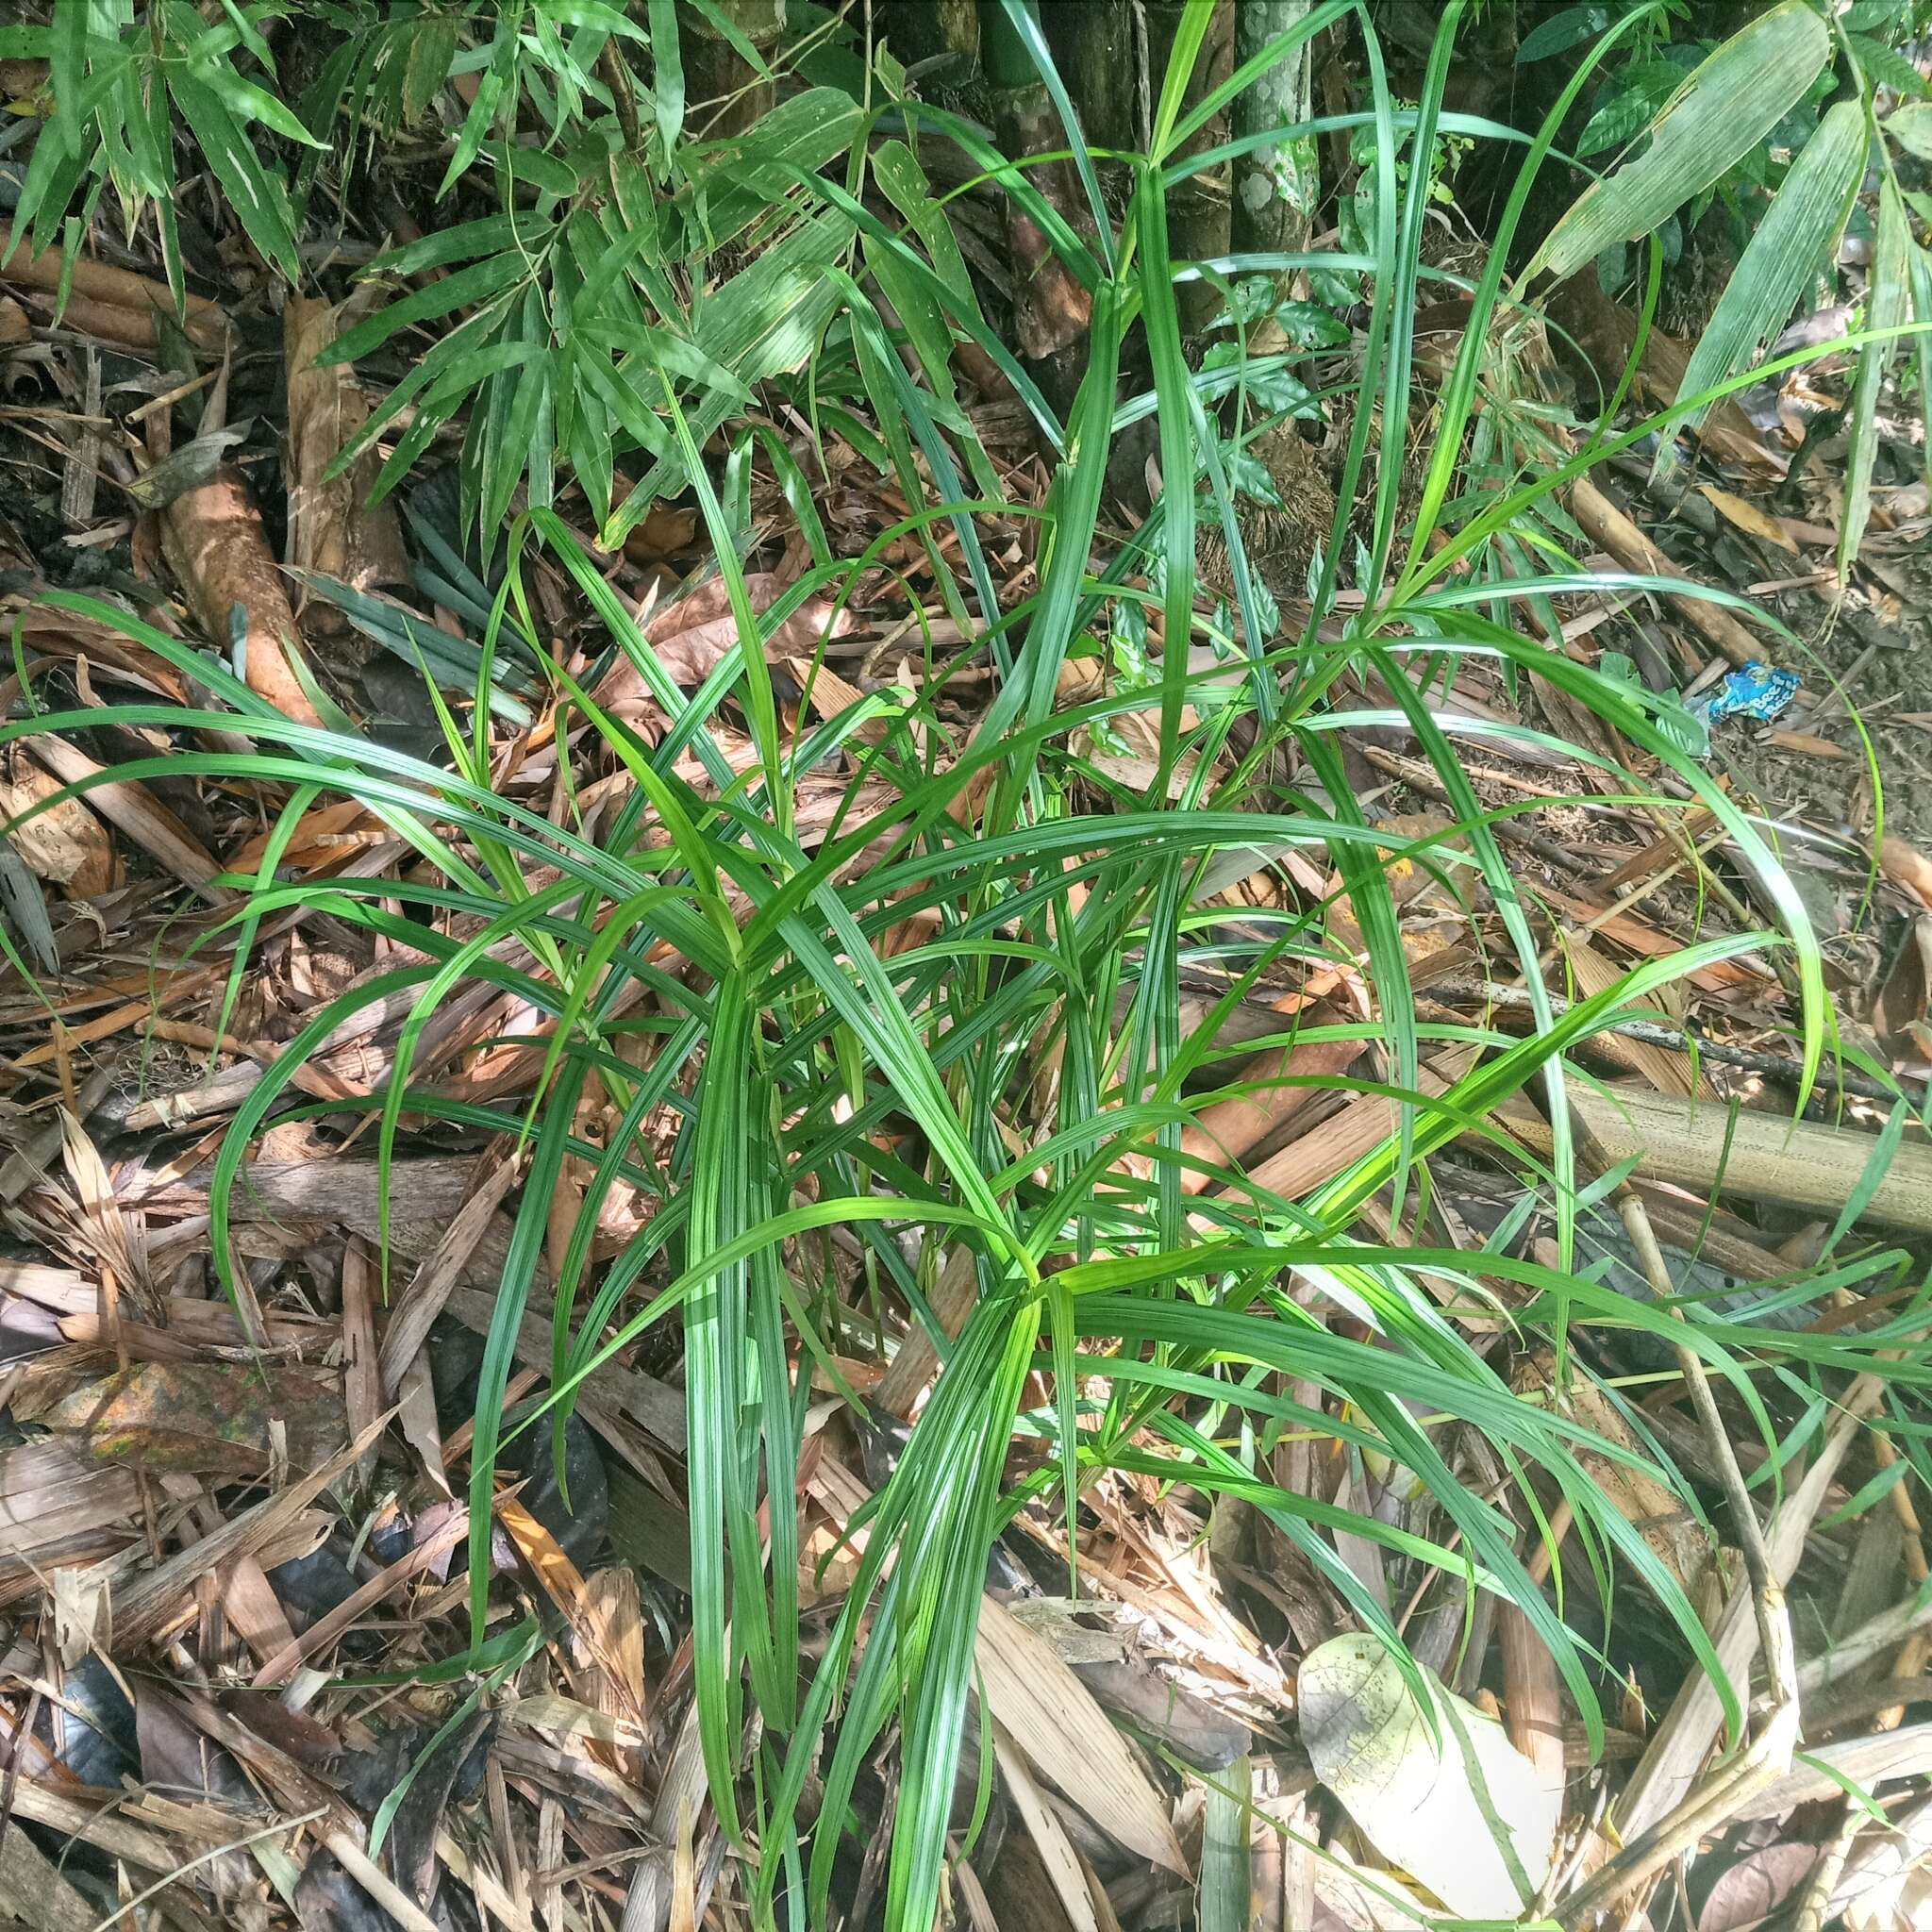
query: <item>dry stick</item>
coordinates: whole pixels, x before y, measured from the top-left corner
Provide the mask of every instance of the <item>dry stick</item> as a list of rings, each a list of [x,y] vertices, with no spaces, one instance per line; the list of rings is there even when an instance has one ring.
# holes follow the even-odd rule
[[[1655,1735],[1621,1801],[1626,1824],[1640,1826],[1624,1852],[1564,1906],[1557,1919],[1567,1926],[1580,1925],[1707,1832],[1721,1828],[1750,1797],[1776,1779],[1760,1775],[1757,1769],[1777,1740],[1767,1727],[1754,1744],[1670,1806],[1667,1790],[1680,1778],[1690,1779],[1718,1724],[1717,1692],[1701,1674],[1687,1684]],[[1777,1590],[1796,1567],[1807,1532],[1852,1441],[1883,1391],[1878,1377],[1867,1374],[1857,1377],[1840,1400],[1840,1415],[1802,1483],[1787,1500],[1764,1552]],[[1729,1601],[1711,1636],[1727,1676],[1746,1675],[1761,1629],[1757,1626],[1760,1598],[1755,1586]],[[1798,1710],[1792,1703],[1782,1745],[1787,1761],[1795,1737]]]
[[[1932,1571],[1928,1565],[1921,1523],[1904,1480],[1894,1482],[1890,1493],[1904,1533],[1904,1557],[1907,1574],[1916,1591],[1923,1591]],[[1917,1678],[1927,1657],[1927,1641],[1924,1629],[1908,1633],[1893,1663],[1890,1674],[1896,1679]],[[1874,1458],[1882,1468],[1895,1466],[1899,1457],[1889,1436],[1881,1430],[1873,1431]],[[1903,1721],[1903,1705],[1890,1707],[1876,1716],[1877,1728],[1892,1730]]]
[[[1598,1030],[1670,1051],[1706,1058],[1786,1084],[1796,1085],[1804,1073],[1803,1062],[1794,1056],[1770,1054],[1732,1047],[1656,1021],[1632,1017],[1613,1021]],[[1449,977],[1432,984],[1426,1005],[1437,1006],[1461,999],[1512,1010],[1528,1010],[1532,1004],[1525,989],[1507,984]],[[1899,1095],[1893,1087],[1840,1066],[1824,1070],[1833,1086],[1846,1093],[1893,1104]],[[1555,993],[1546,995],[1552,1014],[1560,1017],[1576,1004]]]
[[[403,1928],[403,1932],[439,1932],[434,1921],[358,1846],[345,1831],[338,1829],[325,1835],[324,1842],[348,1874]]]
[[[626,151],[634,156],[642,157],[644,142],[630,75],[616,37],[607,38],[598,58],[598,71],[610,92]]]
[[[1674,1351],[1708,1450],[1716,1466],[1744,1560],[1772,1705],[1746,1749],[1723,1764],[1677,1807],[1612,1860],[1562,1907],[1562,1923],[1578,1925],[1677,1858],[1716,1824],[1726,1821],[1737,1805],[1788,1771],[1798,1734],[1799,1708],[1795,1649],[1786,1599],[1702,1361],[1681,1342]],[[1626,1181],[1618,1190],[1619,1211],[1659,1305],[1674,1304],[1676,1289],[1641,1198]]]
[[[1762,645],[1728,609],[1696,594],[1692,586],[1647,538],[1632,519],[1586,476],[1577,479],[1569,491],[1569,508],[1584,530],[1606,549],[1622,567],[1633,573],[1685,582],[1683,592],[1665,592],[1675,610],[1733,665],[1740,666],[1762,657]]]
[[[1932,1799],[1925,1799],[1892,1816],[1890,1830],[1874,1832],[1833,1883],[1833,1890],[1823,1916],[1824,1924],[1845,1914],[1867,1894],[1895,1883],[1905,1873],[1932,1855]]]
[[[1836,1915],[1828,1911],[1855,1839],[1863,1822],[1864,1814],[1847,1799],[1843,1804],[1841,1820],[1832,1838],[1824,1844],[1806,1881],[1792,1919],[1793,1932],[1824,1932],[1828,1917]]]
[[[1916,1592],[1922,1594],[1932,1570],[1927,1561],[1924,1530],[1904,1478],[1891,1486],[1889,1499],[1902,1529],[1904,1565]],[[1917,1678],[1927,1658],[1927,1640],[1923,1628],[1907,1631],[1890,1673],[1893,1679],[1909,1680]],[[1871,1434],[1874,1459],[1882,1469],[1895,1466],[1899,1458],[1889,1433],[1875,1425]],[[1875,1715],[1877,1729],[1894,1730],[1904,1719],[1904,1703],[1885,1707]],[[1846,1309],[1857,1307],[1858,1299],[1849,1289],[1835,1290],[1832,1299],[1836,1308]],[[1880,1359],[1900,1359],[1900,1351],[1884,1351]]]

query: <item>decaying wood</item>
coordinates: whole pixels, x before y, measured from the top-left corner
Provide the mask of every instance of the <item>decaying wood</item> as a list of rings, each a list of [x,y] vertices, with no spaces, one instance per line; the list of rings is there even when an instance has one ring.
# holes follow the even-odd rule
[[[75,898],[92,898],[109,890],[115,876],[114,856],[106,828],[77,797],[69,796],[48,806],[61,790],[60,782],[30,760],[16,747],[0,752],[0,829],[36,876],[62,887]]]
[[[229,648],[237,608],[242,612],[244,682],[294,722],[316,726],[320,721],[290,666],[288,653],[301,649],[299,634],[283,578],[266,543],[259,512],[241,470],[225,464],[209,482],[177,496],[161,514],[163,547],[170,565],[187,593],[204,633],[224,656]]]
[[[1624,1085],[1599,1091],[1578,1079],[1568,1087],[1574,1108],[1613,1165],[1635,1158],[1637,1174],[1702,1193],[1727,1193],[1836,1216],[1864,1175],[1877,1145],[1874,1136],[1741,1109],[1734,1116],[1715,1102],[1690,1103]],[[1932,1148],[1907,1139],[1895,1149],[1866,1210],[1869,1220],[1915,1232],[1932,1232]],[[1511,1114],[1511,1129],[1547,1148],[1547,1137]]]
[[[1255,1090],[1203,1108],[1180,1135],[1180,1152],[1184,1161],[1181,1183],[1184,1193],[1198,1193],[1212,1183],[1220,1162],[1240,1159],[1278,1134],[1324,1089],[1308,1083],[1343,1074],[1365,1051],[1366,1041],[1358,1040],[1308,1041],[1256,1056],[1238,1069],[1229,1084],[1251,1085]],[[1334,1024],[1341,1016],[1324,1006],[1304,1016],[1310,1025]],[[1295,1024],[1284,1019],[1283,1031]]]
[[[885,1413],[909,1420],[920,1396],[931,1381],[938,1367],[938,1349],[924,1324],[915,1323],[902,1339],[897,1351],[873,1393],[875,1403]],[[947,1252],[930,1298],[933,1315],[949,1340],[955,1339],[961,1330],[977,1296],[977,1274],[973,1249],[960,1242]]]
[[[394,1303],[381,1343],[379,1361],[380,1385],[391,1400],[399,1390],[403,1373],[422,1346],[465,1267],[470,1263],[517,1174],[517,1162],[513,1155],[498,1154],[488,1161],[436,1247]]]
[[[225,907],[233,902],[233,894],[212,883],[222,869],[184,824],[143,786],[134,781],[108,778],[97,783],[87,783],[108,770],[54,733],[42,733],[22,741],[33,758],[65,785],[86,785],[86,803],[213,906]]]
[[[175,304],[166,284],[81,256],[73,261],[69,284],[73,296],[104,309],[121,311],[141,333],[132,338],[131,346],[152,348],[155,340],[153,317],[157,311],[174,315]],[[0,223],[1,281],[19,289],[57,292],[69,267],[64,250],[56,244],[34,256],[25,241],[15,250],[12,225]],[[186,297],[184,328],[189,340],[197,347],[217,352],[229,342],[231,331],[225,316],[215,302],[192,294]]]

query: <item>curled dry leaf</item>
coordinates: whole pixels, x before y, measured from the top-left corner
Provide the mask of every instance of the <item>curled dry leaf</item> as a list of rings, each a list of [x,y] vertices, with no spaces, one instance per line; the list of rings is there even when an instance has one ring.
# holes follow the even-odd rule
[[[1907,841],[1894,836],[1887,836],[1880,843],[1878,858],[1880,868],[1886,877],[1924,907],[1932,908],[1932,862]]]
[[[1801,1888],[1819,1856],[1818,1847],[1799,1840],[1787,1840],[1761,1846],[1722,1870],[1699,1914],[1696,1932],[1749,1932],[1780,1909]]]
[[[284,310],[284,325],[289,409],[289,499],[287,561],[293,568],[319,573],[362,591],[408,581],[408,566],[393,498],[366,508],[380,462],[380,453],[373,448],[341,475],[330,479],[328,470],[366,418],[367,410],[351,365],[316,366],[316,359],[342,331],[344,318],[326,301],[291,296]],[[311,636],[341,636],[350,627],[345,614],[325,600],[305,605],[300,621]]]
[[[725,583],[715,576],[669,604],[641,615],[640,632],[674,680],[685,690],[694,689],[739,642],[739,635]],[[845,635],[853,627],[850,612],[841,609],[835,616],[828,599],[813,598],[782,624],[766,643],[766,656],[774,660],[792,656],[813,657],[830,623],[832,636]],[[655,714],[657,708],[636,669],[622,659],[600,683],[593,694],[604,708],[635,707]],[[761,616],[776,603],[787,587],[774,573],[751,573],[744,581],[752,610]]]
[[[1422,1674],[1433,1707],[1426,1713],[1378,1638],[1352,1632],[1319,1646],[1304,1658],[1299,1680],[1303,1738],[1315,1772],[1387,1859],[1406,1871],[1462,1917],[1512,1922],[1528,1907],[1547,1875],[1563,1791],[1510,1745],[1501,1725],[1443,1688],[1431,1672]]]
[[[1641,1444],[1619,1410],[1587,1376],[1572,1374],[1566,1386],[1559,1383],[1553,1353],[1541,1347],[1524,1357],[1516,1373],[1515,1387],[1591,1434],[1579,1441],[1579,1458],[1590,1476],[1641,1535],[1675,1581],[1690,1591],[1698,1588],[1710,1563],[1710,1541],[1675,1493],[1642,1467],[1615,1459],[1589,1446],[1593,1438],[1641,1457]]]
[[[129,334],[110,337],[139,347],[153,348],[155,314],[175,315],[175,300],[166,284],[88,258],[76,257],[70,265],[65,250],[54,245],[34,256],[25,245],[15,250],[11,225],[0,223],[0,280],[16,288],[54,294],[65,284],[70,291],[68,309],[72,317],[75,301],[86,303],[90,309],[120,311]],[[185,333],[197,348],[219,350],[228,342],[232,330],[220,306],[203,296],[187,296]]]
[[[1793,555],[1799,554],[1799,547],[1781,519],[1772,516],[1748,500],[1708,485],[1700,487],[1700,493],[1728,521],[1748,534]]]
[[[117,779],[90,785],[106,769],[57,734],[42,733],[24,741],[32,758],[65,785],[89,785],[84,795],[90,806],[211,905],[227,905],[233,895],[213,882],[222,868],[179,820],[141,783]]]
[[[25,865],[39,878],[62,887],[72,898],[92,898],[111,889],[117,869],[108,829],[77,798],[66,798],[21,823],[15,823],[62,791],[61,782],[16,751],[0,753],[0,828]]]

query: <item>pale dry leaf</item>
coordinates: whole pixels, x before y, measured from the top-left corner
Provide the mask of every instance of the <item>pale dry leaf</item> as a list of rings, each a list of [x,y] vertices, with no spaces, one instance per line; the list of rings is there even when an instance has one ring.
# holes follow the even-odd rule
[[[974,1653],[991,1714],[1011,1734],[1039,1771],[1120,1844],[1167,1870],[1183,1874],[1188,1869],[1164,1802],[1091,1692],[1046,1641],[1024,1626],[991,1596],[983,1597]]]
[[[114,857],[108,829],[78,798],[68,797],[27,819],[25,815],[57,796],[63,789],[58,780],[15,750],[0,755],[0,822],[8,841],[30,871],[41,879],[60,886],[74,898],[92,898],[108,891],[114,882]]]
[[[1547,1875],[1562,1799],[1561,1783],[1545,1776],[1509,1744],[1501,1725],[1423,1673],[1433,1709],[1426,1713],[1383,1643],[1373,1635],[1349,1633],[1319,1646],[1302,1660],[1300,1686],[1303,1739],[1317,1774],[1384,1857],[1433,1891],[1452,1911],[1470,1918],[1513,1920],[1529,1905]]]
[[[1769,514],[1748,500],[1712,486],[1700,486],[1700,492],[1724,518],[1745,533],[1793,555],[1799,554],[1799,545],[1781,519]]]
[[[697,586],[687,594],[639,616],[639,632],[674,681],[687,691],[695,688],[739,642],[739,632],[725,584],[716,576]],[[765,641],[769,659],[814,656],[826,633],[840,637],[853,628],[851,613],[824,597],[809,599]],[[627,658],[620,658],[592,693],[606,709],[627,704],[655,712],[657,707],[641,675]],[[743,582],[752,611],[761,617],[781,598],[787,586],[773,573],[749,573]]]
[[[1034,1843],[1053,1890],[1073,1932],[1101,1932],[1076,1854],[1054,1807],[1032,1774],[1025,1756],[1003,1725],[994,1723],[992,1734],[996,1757],[1008,1793]]]

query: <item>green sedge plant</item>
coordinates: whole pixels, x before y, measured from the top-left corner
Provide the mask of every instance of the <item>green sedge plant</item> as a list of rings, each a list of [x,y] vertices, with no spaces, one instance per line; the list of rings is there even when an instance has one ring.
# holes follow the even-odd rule
[[[908,205],[896,227],[808,160],[772,163],[768,192],[812,197],[856,244],[824,278],[850,368],[832,373],[912,509],[854,560],[813,540],[813,565],[762,618],[752,609],[731,507],[700,454],[714,403],[685,359],[641,346],[626,378],[703,515],[738,625],[738,645],[694,694],[680,691],[563,519],[537,494],[510,525],[468,724],[443,701],[446,764],[286,720],[191,648],[86,598],[48,601],[115,625],[209,693],[205,711],[132,705],[5,724],[0,738],[115,721],[251,735],[256,749],[173,752],[165,770],[252,785],[281,804],[263,856],[232,914],[231,999],[264,918],[318,909],[408,948],[405,963],[315,1012],[241,1108],[217,1158],[209,1214],[216,1268],[231,1273],[231,1203],[255,1139],[273,1118],[373,1119],[385,1170],[410,1117],[514,1139],[524,1181],[486,1349],[472,1458],[471,1641],[485,1655],[493,1471],[510,1429],[557,1430],[587,1378],[662,1322],[682,1327],[697,1724],[712,1797],[760,1924],[822,1922],[858,1780],[891,1732],[900,1759],[884,1912],[892,1926],[930,1924],[945,1859],[989,1550],[1020,1510],[1076,1526],[1082,1495],[1118,1471],[1252,1503],[1412,1674],[1395,1622],[1336,1549],[1343,1530],[1446,1588],[1513,1603],[1544,1641],[1593,1742],[1600,1663],[1531,1573],[1556,1495],[1576,1524],[1550,1574],[1585,1563],[1605,1601],[1634,1584],[1741,1724],[1743,1687],[1728,1684],[1685,1591],[1586,1472],[1586,1457],[1643,1467],[1696,1510],[1694,1491],[1658,1451],[1615,1443],[1514,1389],[1437,1299],[1444,1288],[1541,1337],[1602,1326],[1685,1341],[1774,1434],[1771,1406],[1877,1362],[1906,1402],[1926,1378],[1917,1298],[1868,1331],[1807,1334],[1635,1300],[1574,1266],[1579,1189],[1563,1093],[1575,1049],[1647,991],[1747,947],[1782,946],[1799,990],[1807,1081],[1829,1030],[1817,941],[1764,839],[1628,683],[1555,653],[1512,621],[1519,608],[1582,584],[1537,517],[1568,477],[1670,416],[1543,471],[1499,462],[1470,482],[1457,459],[1491,392],[1486,344],[1511,229],[1602,45],[1534,137],[1436,418],[1436,454],[1412,511],[1401,493],[1429,171],[1397,158],[1433,151],[1461,7],[1446,7],[1419,105],[1397,108],[1365,9],[1333,0],[1190,108],[1208,9],[1185,15],[1119,222],[1092,188],[1086,237],[970,125],[924,116],[1030,209],[1093,306],[1087,377],[1062,424],[981,317],[897,157]],[[1777,908],[1783,931],[1707,941],[1510,1038],[1419,1021],[1386,868],[1406,856],[1479,878],[1532,999],[1543,997],[1534,914],[1429,692],[1446,666],[1480,660],[1587,707],[1717,817]],[[1302,1201],[1183,1152],[1182,1129],[1205,1104],[1245,1091],[1218,1037],[1224,1017],[1281,964],[1321,953],[1325,908],[1299,903],[1229,932],[1214,881],[1297,852],[1326,858],[1360,931],[1384,1091],[1403,1103],[1388,1141]],[[1178,328],[1176,284],[1301,267],[1360,275],[1370,294],[1339,497],[1301,629],[1283,636],[1243,554],[1217,416],[1243,364],[1191,367]],[[1361,251],[1192,263],[1168,250],[1167,192],[1228,152],[1186,150],[1233,95],[1314,34],[1352,20],[1364,50],[1376,188]],[[933,1337],[942,1366],[902,1453],[864,1514],[856,1576],[815,1657],[802,1641],[796,1494],[812,1362],[843,1386],[813,1311],[840,1298],[813,1233],[834,1227]],[[965,585],[950,593],[998,675],[971,743],[955,745],[931,693],[877,694],[786,740],[764,643],[810,597],[841,604],[891,543],[956,532]],[[596,702],[596,682],[544,660],[558,726],[630,781],[622,808],[594,825],[491,779],[488,668],[506,629],[540,639],[525,581],[537,553],[563,574],[666,720],[655,743]],[[1432,1157],[1533,1083],[1548,1098],[1559,1264],[1389,1243],[1363,1231],[1365,1204],[1425,1187]],[[1037,589],[1003,611],[977,518],[983,455],[926,358],[959,334],[1002,360],[1059,458],[1039,521]],[[521,1102],[454,1101],[410,1074],[414,1047],[443,1001],[477,983],[499,988],[542,1023],[543,1062]],[[1336,744],[1356,724],[1409,728],[1450,802],[1451,831],[1422,841],[1376,826],[1351,793]],[[1310,1430],[1392,1463],[1419,1498],[1401,1526],[1274,1484],[1265,1451],[1281,1430]],[[279,865],[302,814],[324,796],[355,799],[416,856],[404,879],[282,878]],[[294,1103],[291,1079],[348,1018],[396,997],[409,1006],[380,1102]],[[1059,709],[1062,666],[1100,648],[1121,606],[1157,603],[1166,627],[1158,682]],[[1108,455],[1120,426],[1152,408],[1168,491],[1135,538],[1110,549],[1101,524]],[[1195,530],[1210,515],[1228,537],[1240,675],[1193,670]],[[1096,781],[1081,735],[1152,705],[1159,740],[1145,791]],[[804,782],[835,757],[882,803],[810,841],[798,833]],[[512,1423],[503,1396],[526,1314],[552,1333],[548,1390]],[[599,1209],[622,1181],[657,1209],[619,1257],[592,1261]],[[978,1295],[956,1338],[932,1324],[941,1256],[964,1248]],[[566,1160],[590,1175],[555,1279],[544,1269],[553,1201]],[[1784,1291],[1797,1302],[1901,1271],[1880,1251]],[[1457,1472],[1455,1429],[1480,1431],[1507,1481],[1480,1494]],[[1487,1050],[1443,1095],[1423,1093],[1424,1057],[1454,1041]],[[1661,808],[1663,796],[1573,746],[1603,770],[1606,799]],[[727,707],[749,727],[756,759],[735,772],[717,740]],[[1189,1019],[1182,990],[1207,973],[1227,989],[1203,1020]],[[1117,395],[1132,340],[1152,370],[1146,397]],[[1031,13],[1013,6],[1013,27],[1058,87]],[[1346,695],[1362,674],[1393,695],[1387,714]],[[615,1123],[599,1145],[578,1137],[583,1102]],[[1024,1438],[1048,1452],[1016,1479],[1008,1453]],[[908,289],[931,338],[908,358]],[[1484,574],[1504,544],[1530,571]],[[1076,175],[1097,179],[1074,127]],[[1184,1191],[1189,1159],[1215,1185]]]

